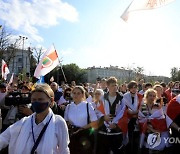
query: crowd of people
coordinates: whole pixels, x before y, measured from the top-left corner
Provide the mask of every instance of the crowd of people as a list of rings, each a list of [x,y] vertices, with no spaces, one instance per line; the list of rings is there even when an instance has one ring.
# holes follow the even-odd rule
[[[0,84],[0,114],[2,118],[2,123],[0,129],[0,153],[21,154],[31,153],[46,154],[56,153],[65,154],[129,154],[149,154],[153,153],[164,154],[176,153],[180,148],[180,81],[166,83],[161,82],[149,83],[145,83],[143,79],[139,81],[132,81],[118,85],[116,77],[111,77],[107,79],[104,78],[93,83],[78,84],[74,81],[69,84],[62,82],[60,86],[55,82],[40,84],[34,84],[30,82],[24,82],[7,84],[3,83]]]

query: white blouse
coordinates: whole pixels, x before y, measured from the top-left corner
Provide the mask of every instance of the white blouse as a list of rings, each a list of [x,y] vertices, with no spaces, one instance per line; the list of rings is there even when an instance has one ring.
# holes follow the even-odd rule
[[[82,102],[76,105],[73,101],[72,103],[67,106],[65,112],[65,117],[64,115],[65,120],[70,122],[71,124],[76,126],[79,127],[83,127],[83,126],[87,125],[87,115],[88,117],[87,108],[87,102]],[[97,119],[97,117],[93,107],[91,103],[88,103],[89,108],[89,112],[90,122],[96,121]]]
[[[67,126],[65,121],[61,116],[57,115],[55,115],[55,133],[53,141],[53,154],[70,154],[68,146],[69,142],[69,139]],[[20,134],[24,123],[22,123],[22,120],[19,121],[9,127],[8,128],[8,129],[1,134],[0,135],[0,150],[9,145],[9,152],[10,154],[14,154],[14,151],[16,144],[13,145],[12,142],[13,140],[16,141],[15,137],[17,137],[19,133]],[[40,123],[37,125],[35,122],[35,116],[33,116],[33,130],[35,139],[36,141],[38,137],[45,124],[49,121],[51,115],[49,113],[44,120]],[[27,139],[23,153],[30,153],[31,150],[34,144],[33,137],[32,129],[30,125],[29,130],[29,136]],[[41,154],[43,149],[42,149],[45,136],[45,132],[37,148],[37,153]],[[26,120],[31,120],[27,118]],[[12,135],[12,131],[14,132]],[[19,145],[20,147],[22,146],[20,145]],[[51,124],[53,123],[48,123]]]

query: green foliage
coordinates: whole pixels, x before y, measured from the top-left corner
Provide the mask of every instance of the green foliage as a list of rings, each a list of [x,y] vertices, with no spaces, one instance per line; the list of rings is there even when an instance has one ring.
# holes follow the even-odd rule
[[[71,81],[76,81],[76,83],[80,83],[87,82],[87,75],[86,70],[79,68],[80,67],[76,64],[72,63],[71,64],[63,65],[61,70],[61,67],[59,66],[55,68],[55,69],[45,76],[45,81],[48,82],[49,82],[49,81],[52,76],[54,77],[54,81],[60,83],[61,81],[65,81],[62,71],[62,68],[63,69],[67,82],[67,83],[71,83]]]
[[[172,81],[180,81],[180,69],[179,69],[175,67],[174,66],[171,70],[171,77]]]

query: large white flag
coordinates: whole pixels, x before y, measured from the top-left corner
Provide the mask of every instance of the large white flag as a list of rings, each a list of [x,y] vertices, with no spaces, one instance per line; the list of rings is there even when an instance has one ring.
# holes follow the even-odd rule
[[[57,53],[54,47],[55,46],[51,46],[43,55],[42,58],[37,66],[35,71],[34,76],[39,79],[41,75],[42,76],[45,76],[47,74],[56,67],[59,63],[59,61]]]
[[[5,81],[7,78],[7,74],[11,73],[10,72],[5,61],[2,59],[2,68],[1,66],[2,73],[2,77]]]
[[[153,9],[163,6],[173,1],[176,1],[174,0],[133,0],[131,3],[124,12],[121,16],[121,18],[125,21],[127,21],[130,13],[134,11],[142,10],[146,10]]]

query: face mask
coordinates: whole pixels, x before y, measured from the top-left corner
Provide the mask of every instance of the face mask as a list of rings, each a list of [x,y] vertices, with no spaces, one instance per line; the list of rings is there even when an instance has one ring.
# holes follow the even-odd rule
[[[39,113],[41,113],[47,109],[49,102],[43,102],[45,103],[39,102],[32,102],[32,107],[34,111],[38,114]]]

